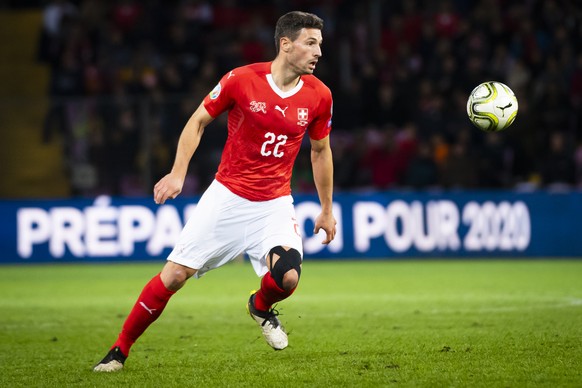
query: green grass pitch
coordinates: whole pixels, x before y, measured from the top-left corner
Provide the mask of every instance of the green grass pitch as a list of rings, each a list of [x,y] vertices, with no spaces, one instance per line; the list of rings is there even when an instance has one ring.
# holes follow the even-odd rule
[[[290,347],[276,353],[264,341],[256,324],[246,315],[245,306],[250,291],[260,284],[249,263],[233,263],[190,282],[172,299],[163,315],[136,343],[123,371],[112,374],[98,374],[90,370],[107,352],[142,287],[164,263],[8,266],[0,267],[0,387],[187,387],[248,387],[261,386],[300,387],[582,387],[582,260],[485,260],[305,261],[300,288],[290,299],[279,304],[280,317],[289,332]]]

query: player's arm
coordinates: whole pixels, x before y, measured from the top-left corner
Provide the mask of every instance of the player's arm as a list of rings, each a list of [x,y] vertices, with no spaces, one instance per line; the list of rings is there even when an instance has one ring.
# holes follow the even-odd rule
[[[171,172],[162,178],[154,187],[154,201],[158,204],[163,204],[168,199],[172,199],[179,195],[182,189],[186,175],[190,160],[199,145],[204,129],[213,119],[204,106],[202,102],[197,109],[192,115],[186,124],[180,136],[178,144],[174,163]]]
[[[329,136],[319,140],[311,139],[311,160],[315,185],[317,190],[322,210],[320,214],[315,220],[314,233],[318,233],[321,228],[326,232],[326,239],[321,243],[328,244],[334,239],[336,232],[336,221],[333,215],[332,209],[333,183],[333,162]]]

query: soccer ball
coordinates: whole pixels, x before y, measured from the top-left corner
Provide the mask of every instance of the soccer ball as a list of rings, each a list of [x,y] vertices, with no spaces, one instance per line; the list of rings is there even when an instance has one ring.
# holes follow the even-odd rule
[[[489,81],[480,84],[471,92],[467,102],[467,113],[472,123],[478,128],[487,132],[495,132],[503,130],[510,126],[515,120],[518,110],[518,103],[515,95],[511,89],[506,85],[500,82],[494,81]]]

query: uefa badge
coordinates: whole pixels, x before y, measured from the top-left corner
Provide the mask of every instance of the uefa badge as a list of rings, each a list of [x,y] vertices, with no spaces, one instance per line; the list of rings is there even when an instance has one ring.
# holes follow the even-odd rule
[[[220,95],[221,89],[221,85],[219,82],[210,93],[209,96],[211,100],[215,100]]]

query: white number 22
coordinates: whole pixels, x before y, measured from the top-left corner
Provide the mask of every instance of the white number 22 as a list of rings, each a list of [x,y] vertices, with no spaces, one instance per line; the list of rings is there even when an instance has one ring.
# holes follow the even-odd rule
[[[277,136],[271,132],[267,132],[264,137],[267,139],[262,145],[261,150],[261,155],[266,156],[270,156],[271,154],[277,158],[281,158],[284,154],[284,152],[279,150],[279,147],[284,145],[286,143],[287,137],[286,135],[281,135]],[[267,149],[269,147],[275,143],[274,148],[273,146],[272,151]]]

